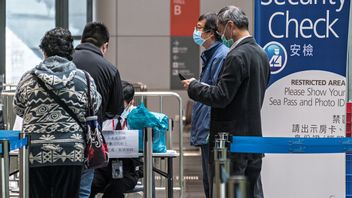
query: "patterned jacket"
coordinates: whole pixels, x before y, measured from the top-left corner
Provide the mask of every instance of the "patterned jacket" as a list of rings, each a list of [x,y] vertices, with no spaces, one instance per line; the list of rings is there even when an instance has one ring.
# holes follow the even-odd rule
[[[32,74],[33,73],[45,83],[48,89],[51,89],[56,94],[67,104],[72,111],[76,113],[81,122],[85,124],[85,115],[88,107],[87,96],[87,85],[85,75],[83,71],[76,68],[74,63],[58,56],[53,56],[46,59],[32,70],[24,74],[18,84],[14,100],[14,108],[15,112],[18,116],[23,117],[23,131],[27,133],[31,133],[31,140],[29,149],[29,153],[30,167],[65,165],[82,165],[84,160],[84,145],[83,130],[71,116],[59,105],[53,99],[38,83],[35,79]],[[97,90],[93,79],[90,76],[91,86],[91,97],[94,109],[97,111],[101,103],[101,97]]]

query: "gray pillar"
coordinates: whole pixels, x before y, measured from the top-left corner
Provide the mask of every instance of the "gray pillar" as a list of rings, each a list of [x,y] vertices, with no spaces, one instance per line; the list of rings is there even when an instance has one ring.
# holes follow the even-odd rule
[[[116,66],[117,64],[117,6],[118,2],[115,0],[105,0],[101,1],[99,0],[95,0],[93,4],[94,10],[93,22],[94,21],[98,21],[103,23],[108,27],[110,34],[109,48],[108,52],[105,56],[110,62]]]
[[[6,24],[6,0],[0,0],[0,75],[3,74],[5,74],[5,70],[6,60],[5,61],[6,54],[5,50],[6,46],[6,41],[5,36],[6,30],[5,32]]]

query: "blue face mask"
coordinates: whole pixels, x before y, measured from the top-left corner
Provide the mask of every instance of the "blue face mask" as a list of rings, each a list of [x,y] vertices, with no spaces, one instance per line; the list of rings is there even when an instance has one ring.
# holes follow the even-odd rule
[[[200,46],[204,46],[203,45],[206,40],[201,37],[202,32],[198,30],[195,28],[193,34],[193,39],[196,44]]]
[[[234,40],[232,38],[230,39],[226,39],[225,34],[227,25],[226,23],[224,30],[224,32],[221,37],[222,42],[225,46],[229,48],[234,44]]]

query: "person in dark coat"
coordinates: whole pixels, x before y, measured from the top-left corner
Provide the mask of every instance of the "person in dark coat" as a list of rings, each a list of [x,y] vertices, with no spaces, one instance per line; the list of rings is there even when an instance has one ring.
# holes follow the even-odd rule
[[[103,24],[98,22],[91,22],[86,25],[83,32],[81,43],[75,49],[73,56],[73,62],[76,64],[77,68],[87,71],[94,79],[98,90],[102,97],[102,105],[98,115],[98,117],[100,124],[104,121],[122,113],[124,108],[122,89],[120,74],[116,66],[115,66],[106,59],[104,57],[108,50],[109,34],[107,27]]]
[[[217,17],[216,13],[207,13],[200,16],[193,34],[193,39],[196,44],[205,48],[201,55],[201,58],[203,62],[200,77],[200,81],[209,85],[215,85],[223,62],[229,50],[221,41],[221,37],[217,33]],[[203,185],[205,194],[207,198],[209,197],[209,179],[208,181],[209,147],[208,142],[210,122],[210,107],[197,101],[192,108],[192,114],[191,125],[192,123],[190,142],[192,146],[196,146],[201,148],[203,177]]]
[[[102,97],[102,104],[97,115],[100,126],[102,126],[102,122],[115,116],[121,114],[124,108],[123,105],[123,98],[121,81],[119,72],[117,68],[107,60],[104,57],[108,50],[109,34],[107,27],[103,24],[98,22],[91,22],[86,25],[83,31],[81,42],[76,48],[73,57],[73,62],[76,64],[77,68],[87,71],[93,78],[97,86],[98,91]],[[94,169],[87,169],[82,171],[81,185],[80,198],[89,198],[91,187],[94,175]]]
[[[205,85],[193,78],[182,81],[188,92],[189,97],[194,100],[205,104],[211,106],[211,117],[209,146],[214,147],[214,136],[219,132],[228,132],[232,135],[237,136],[262,136],[261,121],[261,109],[270,74],[270,70],[269,61],[265,53],[248,31],[248,19],[244,12],[235,6],[227,6],[219,11],[218,16],[218,31],[222,36],[223,43],[231,48],[223,64],[218,81],[214,86]],[[258,196],[256,187],[261,186],[258,182],[260,176],[263,154],[250,154],[238,153],[230,155],[231,161],[231,175],[243,175],[247,178],[249,189],[249,197],[262,197],[262,191]],[[212,179],[213,173],[210,173]]]

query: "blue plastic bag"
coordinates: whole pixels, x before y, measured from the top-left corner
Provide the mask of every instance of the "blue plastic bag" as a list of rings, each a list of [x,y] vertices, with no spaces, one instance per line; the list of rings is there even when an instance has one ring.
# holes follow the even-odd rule
[[[166,142],[166,132],[168,129],[168,118],[165,114],[157,113],[152,112],[152,113],[158,120],[159,125],[158,126],[153,128],[153,152],[160,153],[164,153],[167,151]]]
[[[159,153],[163,153],[167,151],[166,144],[166,132],[168,129],[168,117],[164,114],[151,112],[145,107],[143,103],[141,103],[138,107],[130,112],[127,117],[127,121],[130,129],[136,129],[140,130],[139,133],[139,150],[143,152],[143,129],[146,128],[152,128],[153,130],[153,152]]]

